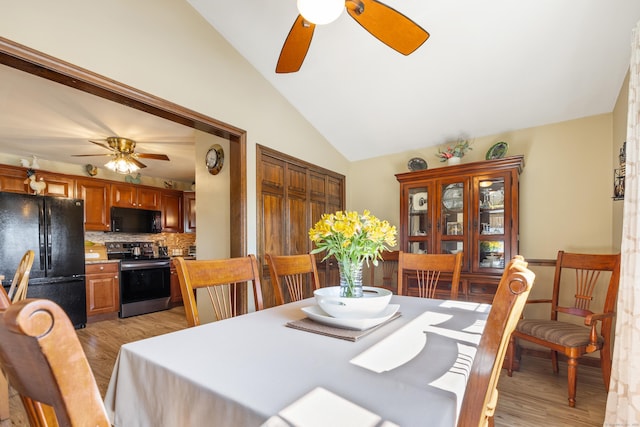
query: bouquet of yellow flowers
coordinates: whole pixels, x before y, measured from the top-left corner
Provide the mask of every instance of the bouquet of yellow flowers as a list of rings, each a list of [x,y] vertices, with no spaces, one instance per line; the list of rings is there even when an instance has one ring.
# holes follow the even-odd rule
[[[396,227],[390,225],[388,221],[378,219],[367,210],[360,214],[354,211],[346,212],[341,211],[331,214],[324,214],[320,220],[309,231],[309,237],[316,247],[311,253],[326,252],[324,260],[334,255],[339,264],[341,279],[341,285],[346,284],[349,288],[346,296],[355,296],[353,287],[357,285],[357,280],[356,276],[359,268],[361,288],[361,271],[363,262],[371,260],[375,266],[383,250],[387,250],[396,245]]]

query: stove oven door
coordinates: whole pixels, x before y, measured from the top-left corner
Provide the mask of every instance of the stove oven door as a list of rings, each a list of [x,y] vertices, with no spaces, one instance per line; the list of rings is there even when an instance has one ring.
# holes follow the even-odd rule
[[[121,268],[121,304],[120,317],[126,317],[168,309],[170,297],[170,273],[169,260],[165,262],[155,261],[122,261]]]

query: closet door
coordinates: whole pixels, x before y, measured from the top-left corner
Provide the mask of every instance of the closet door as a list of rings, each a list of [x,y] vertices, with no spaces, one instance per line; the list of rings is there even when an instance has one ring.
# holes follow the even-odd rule
[[[264,255],[268,253],[279,255],[290,255],[308,253],[312,248],[308,235],[309,229],[321,218],[322,214],[334,212],[344,208],[344,176],[269,149],[258,145],[257,167],[258,189],[258,258],[262,265],[261,276],[264,307],[270,307],[276,304]],[[336,263],[322,262],[322,253],[317,258],[321,286],[327,286],[338,283],[338,272]]]

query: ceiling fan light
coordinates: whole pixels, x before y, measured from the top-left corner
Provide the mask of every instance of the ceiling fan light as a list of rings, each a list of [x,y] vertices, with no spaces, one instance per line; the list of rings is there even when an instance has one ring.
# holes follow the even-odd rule
[[[297,7],[300,14],[308,21],[317,25],[321,25],[331,23],[337,19],[345,8],[345,0],[297,0]]]
[[[136,164],[130,161],[130,159],[122,155],[118,155],[110,160],[105,166],[107,168],[117,173],[122,174],[130,174],[135,172],[140,169]]]

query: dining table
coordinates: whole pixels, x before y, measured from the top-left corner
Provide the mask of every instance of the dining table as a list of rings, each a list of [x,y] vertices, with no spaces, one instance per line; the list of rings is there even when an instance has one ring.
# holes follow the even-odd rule
[[[365,329],[369,324],[349,323],[336,325],[334,321],[324,322],[323,318],[309,319],[307,312],[317,310],[315,298],[311,298],[126,344],[120,348],[105,398],[105,406],[115,427],[155,426],[266,426],[373,426],[455,426],[478,344],[491,306],[474,302],[420,298],[393,295],[389,305],[395,307],[395,314],[381,324]]]

